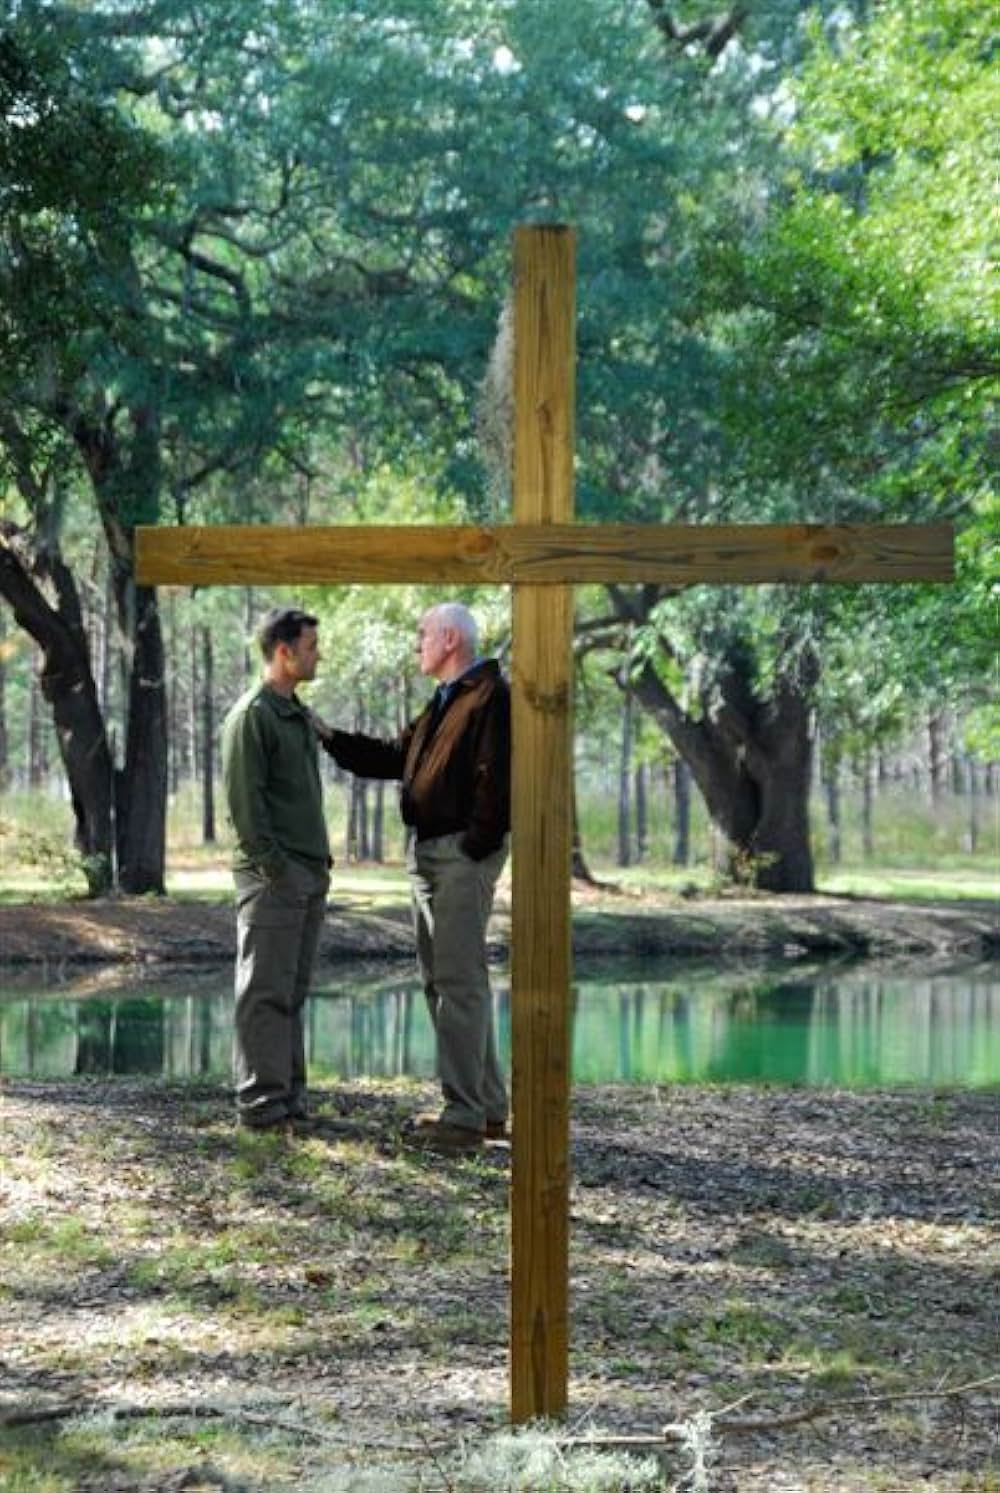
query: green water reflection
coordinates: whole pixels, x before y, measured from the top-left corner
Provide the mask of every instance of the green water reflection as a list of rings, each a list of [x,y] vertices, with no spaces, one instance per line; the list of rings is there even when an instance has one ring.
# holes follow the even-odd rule
[[[1000,968],[988,965],[940,974],[857,967],[825,971],[700,969],[662,962],[645,964],[641,978],[623,968],[578,972],[573,1029],[573,1066],[576,1082],[761,1082],[804,1085],[882,1085],[985,1086],[1000,1083]],[[5,1075],[152,1074],[174,1078],[227,1077],[231,1066],[232,1002],[227,974],[180,983],[175,979],[141,987],[70,994],[58,988],[8,989],[0,1002],[0,1073]],[[433,1039],[423,1000],[408,970],[393,975],[340,969],[318,989],[308,1008],[307,1039],[311,1072],[317,1077],[434,1075]],[[509,1053],[510,993],[502,976],[495,981],[501,1047]]]

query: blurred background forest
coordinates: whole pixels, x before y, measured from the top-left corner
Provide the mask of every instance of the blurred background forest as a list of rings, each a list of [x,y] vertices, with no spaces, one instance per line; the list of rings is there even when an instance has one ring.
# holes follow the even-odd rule
[[[502,521],[509,512],[507,329],[511,226],[520,221],[571,221],[578,227],[578,510],[581,521],[955,521],[959,578],[953,587],[578,589],[577,799],[582,851],[593,868],[634,866],[666,885],[697,888],[730,876],[783,892],[852,885],[851,868],[933,869],[935,891],[985,891],[996,859],[1000,769],[997,711],[996,284],[989,276],[997,96],[992,11],[982,0],[713,4],[689,0],[430,0],[332,5],[310,0],[122,0],[66,5],[4,0],[0,49],[0,880],[91,891],[162,892],[171,864],[220,861],[225,835],[216,779],[221,715],[257,673],[251,627],[277,591],[154,591],[134,583],[133,544],[137,524]],[[351,588],[297,594],[320,615],[323,663],[310,699],[331,721],[391,732],[424,700],[411,642],[426,593]],[[392,790],[332,779],[328,802],[338,860],[393,859],[401,845]],[[510,647],[507,595],[467,591],[493,651]]]

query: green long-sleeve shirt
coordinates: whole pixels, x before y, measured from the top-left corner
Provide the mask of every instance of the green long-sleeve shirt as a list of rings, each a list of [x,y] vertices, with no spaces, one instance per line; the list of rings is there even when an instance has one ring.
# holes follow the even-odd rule
[[[282,875],[289,855],[329,865],[330,849],[323,809],[316,737],[308,712],[293,694],[289,699],[262,683],[245,693],[230,710],[223,725],[222,742],[223,772],[229,815],[236,834],[235,868],[255,868],[272,880]]]

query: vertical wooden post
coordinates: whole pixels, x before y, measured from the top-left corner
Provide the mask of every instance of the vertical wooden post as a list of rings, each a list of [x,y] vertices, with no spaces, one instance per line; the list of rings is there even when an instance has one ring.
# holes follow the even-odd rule
[[[511,945],[513,1134],[511,1218],[511,1416],[515,1422],[562,1413],[566,1407],[568,1372],[568,1190],[571,954],[570,919],[572,714],[572,587],[519,584],[513,587],[512,706],[513,710],[512,933]],[[515,303],[515,381],[514,522],[564,522],[572,519],[575,352],[575,275],[573,230],[562,226],[518,227],[514,241]]]

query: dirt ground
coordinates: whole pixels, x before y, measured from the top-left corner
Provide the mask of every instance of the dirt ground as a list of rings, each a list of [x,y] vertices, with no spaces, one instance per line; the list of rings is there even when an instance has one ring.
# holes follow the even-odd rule
[[[169,1493],[173,1490],[439,1490],[692,1488],[690,1455],[670,1438],[651,1484],[635,1477],[604,1485],[574,1481],[572,1453],[559,1451],[560,1482],[482,1471],[506,1424],[509,1146],[497,1145],[475,1160],[432,1161],[405,1146],[405,1120],[434,1096],[415,1083],[336,1084],[314,1094],[322,1128],[307,1140],[236,1133],[224,1089],[123,1080],[7,1081],[0,1089],[0,1485],[46,1493]],[[717,1413],[703,1487],[717,1493],[989,1493],[998,1481],[997,1246],[998,1103],[996,1094],[811,1092],[752,1088],[577,1089],[572,1126],[570,1431],[652,1437],[702,1411]]]
[[[23,1493],[255,1493],[286,1488],[312,1493],[565,1493],[699,1488],[725,1493],[999,1493],[1000,1409],[997,1346],[999,1100],[996,1093],[848,1092],[753,1088],[578,1088],[574,1095],[571,1171],[571,1409],[560,1435],[644,1438],[622,1471],[578,1475],[576,1458],[613,1454],[548,1443],[548,1472],[538,1472],[539,1447],[507,1442],[510,1146],[494,1146],[474,1161],[431,1162],[405,1145],[406,1121],[436,1096],[413,1082],[330,1084],[314,1093],[321,1127],[306,1139],[238,1134],[224,1087],[119,1078],[0,1081],[0,1487]],[[885,903],[831,897],[650,901],[575,894],[574,945],[582,955],[873,956],[944,962],[997,955],[996,910],[988,905]],[[130,968],[224,964],[233,954],[230,905],[144,899],[0,907],[0,982],[38,968],[66,983]],[[320,958],[413,957],[407,909],[346,900],[330,904]],[[510,909],[501,904],[491,932],[494,954],[505,953]],[[698,1432],[707,1460],[698,1484],[695,1452],[677,1439]]]
[[[578,887],[574,891],[573,937],[576,954],[821,957],[834,956],[978,959],[1000,955],[1000,918],[996,904],[964,901],[933,903],[897,902],[826,896],[731,896],[690,900],[620,895]],[[158,898],[0,905],[0,965],[46,964],[52,966],[101,963],[225,963],[234,956],[234,919],[231,904]],[[372,907],[371,899],[336,897],[330,903],[320,950],[321,960],[411,956],[410,914],[403,903]],[[509,935],[509,906],[501,896],[491,928],[491,944],[498,957],[505,951]]]

